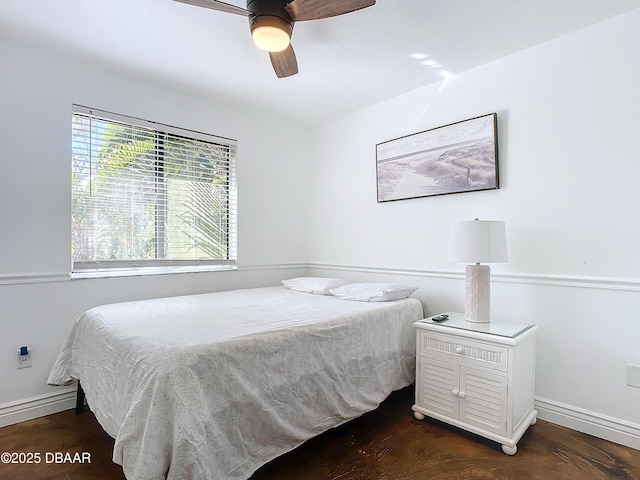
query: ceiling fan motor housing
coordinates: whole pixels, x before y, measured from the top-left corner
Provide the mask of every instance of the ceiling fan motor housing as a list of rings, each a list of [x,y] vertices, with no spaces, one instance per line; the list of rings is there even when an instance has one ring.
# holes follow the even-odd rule
[[[294,22],[284,8],[290,2],[278,0],[247,0],[247,8],[251,13],[249,20],[251,32],[256,28],[266,25],[275,26],[288,33],[291,38]]]

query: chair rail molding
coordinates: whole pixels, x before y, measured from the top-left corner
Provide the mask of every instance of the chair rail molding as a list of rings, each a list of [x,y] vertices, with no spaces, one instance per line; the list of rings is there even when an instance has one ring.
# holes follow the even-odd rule
[[[546,274],[522,273],[511,272],[507,273],[491,272],[491,282],[506,283],[531,284],[569,287],[632,291],[640,291],[640,279],[599,276],[589,276]],[[368,267],[356,265],[309,263],[308,269],[347,271],[375,274],[398,275],[422,277],[455,279],[464,280],[465,276],[464,271],[459,271],[432,269],[424,269],[409,267]]]
[[[290,263],[258,264],[239,264],[237,268],[232,269],[214,270],[205,269],[197,270],[154,271],[148,274],[141,272],[136,272],[129,275],[109,275],[88,277],[75,279],[76,281],[81,280],[86,280],[110,278],[121,278],[132,276],[167,275],[192,274],[207,274],[223,272],[239,272],[301,269],[308,269],[308,264],[304,262],[292,262]],[[28,273],[0,274],[0,285],[13,285],[26,284],[49,283],[72,281],[70,272],[36,272]]]

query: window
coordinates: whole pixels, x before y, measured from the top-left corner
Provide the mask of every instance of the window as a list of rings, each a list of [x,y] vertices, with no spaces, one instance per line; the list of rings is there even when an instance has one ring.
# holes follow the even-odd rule
[[[74,105],[72,117],[72,276],[94,276],[187,271],[202,269],[233,269],[236,265],[235,141]]]

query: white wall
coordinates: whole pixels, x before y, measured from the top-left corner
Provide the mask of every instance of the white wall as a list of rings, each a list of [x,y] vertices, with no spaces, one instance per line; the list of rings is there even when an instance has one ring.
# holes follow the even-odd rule
[[[640,102],[640,59],[634,49],[640,42],[640,10],[591,28],[470,71],[440,85],[432,85],[341,118],[310,131],[268,113],[244,111],[138,81],[91,65],[0,39],[0,377],[0,423],[42,413],[56,398],[44,383],[55,354],[76,317],[90,306],[108,302],[276,283],[282,278],[308,270],[359,280],[393,279],[417,284],[428,313],[463,309],[462,265],[449,265],[445,259],[449,221],[475,218],[506,220],[511,259],[508,264],[493,266],[492,307],[494,318],[539,324],[536,401],[542,417],[640,448],[640,389],[626,386],[626,363],[640,364],[640,269],[638,204],[640,200],[637,131]],[[70,234],[70,119],[72,102],[238,139],[239,271],[231,272],[74,281],[68,281]],[[501,190],[376,204],[375,145],[379,142],[490,112],[498,112]],[[16,371],[15,350],[25,343],[33,348],[34,367]],[[65,391],[59,407],[70,406],[70,392]],[[299,161],[315,151],[311,165]]]
[[[96,65],[0,38],[0,110],[0,369],[0,424],[22,419],[14,414],[47,402],[57,390],[44,384],[56,354],[76,318],[86,309],[97,304],[143,298],[235,288],[276,284],[283,278],[304,271],[307,252],[305,193],[308,167],[302,162],[309,133],[295,123],[264,112],[243,111],[143,82],[103,69]],[[238,271],[70,281],[70,153],[71,107],[74,103],[237,139],[238,221]],[[17,350],[22,344],[33,348],[33,368],[17,370]],[[282,134],[289,131],[285,142]]]
[[[442,84],[431,85],[330,122],[315,132],[309,219],[309,258],[315,273],[341,275],[354,280],[392,278],[417,284],[429,313],[463,310],[463,265],[447,263],[447,236],[450,221],[480,219],[506,220],[511,262],[492,266],[492,306],[493,318],[539,324],[536,398],[543,417],[603,436],[613,428],[628,434],[610,433],[609,438],[640,448],[640,390],[626,385],[626,363],[640,364],[640,216],[640,164],[638,134],[640,99],[640,9],[623,16],[461,74]],[[498,112],[501,189],[385,203],[376,203],[375,145],[380,142],[491,112]]]

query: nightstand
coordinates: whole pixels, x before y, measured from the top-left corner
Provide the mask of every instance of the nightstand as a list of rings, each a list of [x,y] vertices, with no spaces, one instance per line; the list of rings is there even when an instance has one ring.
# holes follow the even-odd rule
[[[413,323],[417,330],[416,371],[414,416],[420,420],[428,416],[501,443],[504,452],[510,456],[517,452],[517,443],[529,426],[535,424],[538,413],[534,409],[535,357],[535,336],[538,326],[505,322],[477,323],[466,322],[462,313],[447,312],[449,319],[441,323],[432,322],[432,317]]]

